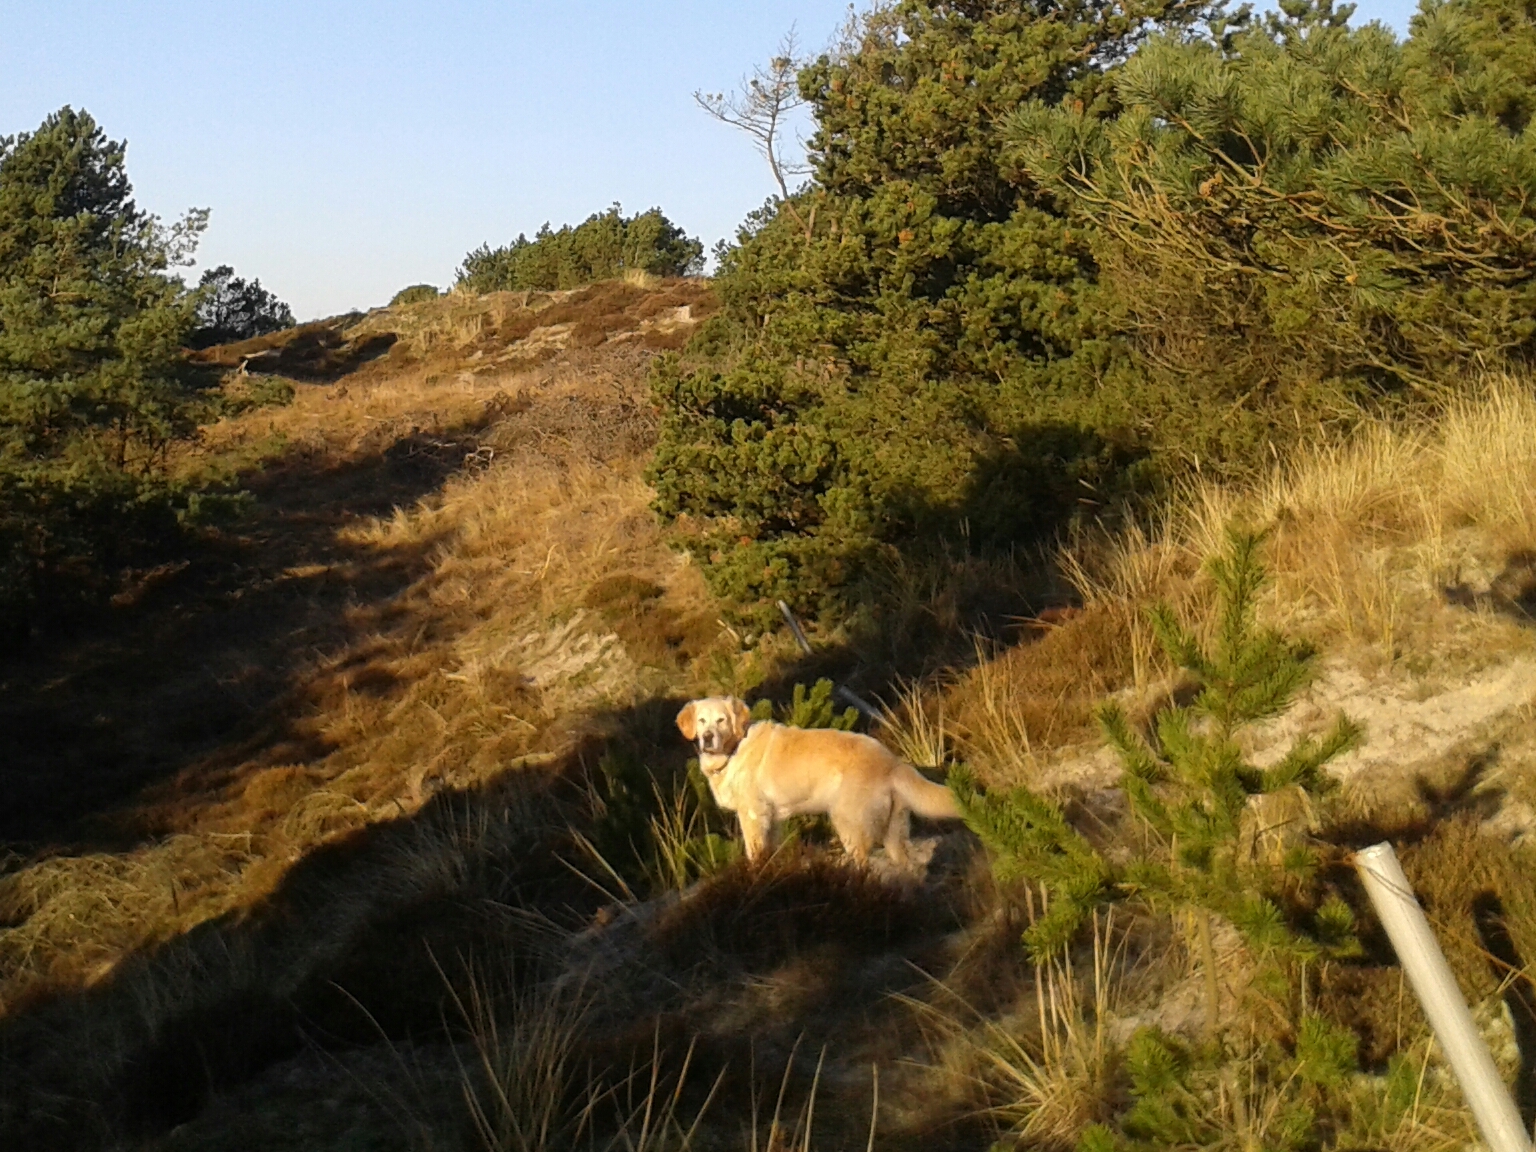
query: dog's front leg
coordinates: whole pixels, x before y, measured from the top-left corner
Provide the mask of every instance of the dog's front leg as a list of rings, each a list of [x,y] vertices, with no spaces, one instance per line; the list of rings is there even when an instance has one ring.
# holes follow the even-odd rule
[[[773,825],[773,812],[757,809],[743,809],[738,813],[742,830],[746,855],[749,861],[755,861],[761,857],[769,846]]]

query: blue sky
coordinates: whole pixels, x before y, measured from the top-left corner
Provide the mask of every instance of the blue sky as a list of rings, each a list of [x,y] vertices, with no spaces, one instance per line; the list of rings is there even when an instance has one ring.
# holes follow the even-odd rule
[[[705,117],[691,102],[694,90],[727,90],[795,24],[805,47],[821,47],[847,14],[846,0],[768,0],[731,4],[684,0],[644,4],[597,0],[532,3],[484,0],[269,0],[260,4],[200,0],[7,0],[0,15],[0,135],[29,130],[64,103],[89,110],[112,138],[128,140],[128,167],[141,205],[170,219],[191,205],[213,209],[198,266],[228,263],[272,289],[304,319],[383,303],[400,287],[421,281],[446,286],[463,254],[483,241],[502,243],[545,222],[573,222],[618,200],[629,213],[657,206],[710,248],[767,196],[772,187],[766,168],[744,138]],[[1405,31],[1413,0],[1362,0],[1355,21],[1377,18]]]

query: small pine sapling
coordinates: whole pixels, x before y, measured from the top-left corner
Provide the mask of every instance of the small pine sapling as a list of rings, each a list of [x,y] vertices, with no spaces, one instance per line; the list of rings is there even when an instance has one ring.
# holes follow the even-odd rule
[[[831,680],[822,677],[809,689],[802,683],[795,684],[790,705],[779,710],[778,721],[792,727],[805,728],[827,728],[852,732],[859,719],[859,711],[851,706],[839,713],[832,702],[835,686]],[[754,718],[770,718],[768,715],[759,717],[754,709]]]
[[[1334,786],[1323,766],[1362,741],[1362,729],[1342,713],[1322,738],[1299,737],[1281,759],[1263,769],[1247,760],[1237,737],[1247,726],[1282,714],[1312,675],[1313,652],[1255,624],[1257,600],[1268,578],[1261,559],[1262,534],[1230,529],[1225,552],[1207,565],[1219,595],[1214,643],[1208,649],[1161,604],[1151,612],[1155,633],[1171,661],[1194,677],[1199,691],[1190,705],[1164,707],[1155,718],[1155,742],[1142,738],[1118,705],[1105,704],[1097,714],[1105,736],[1124,764],[1123,785],[1134,811],[1154,833],[1160,847],[1128,864],[1122,883],[1145,896],[1194,913],[1206,984],[1208,1037],[1214,1037],[1218,1023],[1218,986],[1210,923],[1213,914],[1228,918],[1260,956],[1283,963],[1340,957],[1358,951],[1352,912],[1336,894],[1315,902],[1309,885],[1320,860],[1303,835],[1315,801]]]
[[[1353,1071],[1353,1035],[1338,1028],[1309,1026],[1299,1039],[1297,1057],[1287,1057],[1271,1045],[1236,1066],[1220,1050],[1191,1043],[1153,1027],[1140,1028],[1129,1040],[1124,1054],[1127,1106],[1108,1122],[1090,1125],[1080,1136],[1076,1152],[1161,1152],[1173,1148],[1233,1148],[1263,1152],[1309,1152],[1320,1147],[1319,1130],[1337,1124],[1344,1099],[1329,1099],[1319,1093],[1323,1084],[1336,1086]]]

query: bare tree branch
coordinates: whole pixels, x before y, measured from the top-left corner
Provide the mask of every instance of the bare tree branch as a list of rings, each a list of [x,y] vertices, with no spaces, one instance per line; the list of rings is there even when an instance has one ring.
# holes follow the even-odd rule
[[[755,67],[751,76],[744,77],[740,89],[731,93],[694,92],[694,101],[710,116],[747,134],[760,154],[766,159],[779,190],[782,203],[809,240],[814,221],[808,221],[798,210],[791,197],[789,178],[810,172],[809,166],[785,159],[784,129],[787,118],[805,103],[798,89],[798,73],[804,62],[800,56],[797,36],[793,26],[780,42],[777,52],[766,65]]]

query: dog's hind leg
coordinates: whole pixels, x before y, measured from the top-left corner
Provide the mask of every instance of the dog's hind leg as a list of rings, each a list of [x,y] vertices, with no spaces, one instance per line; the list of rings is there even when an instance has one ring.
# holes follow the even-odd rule
[[[884,821],[883,814],[869,811],[863,804],[831,812],[830,816],[835,831],[847,855],[861,865],[866,863],[880,835],[881,826]]]
[[[901,802],[895,801],[892,806],[884,837],[884,846],[886,858],[895,866],[905,867],[909,861],[910,831],[909,812]]]

